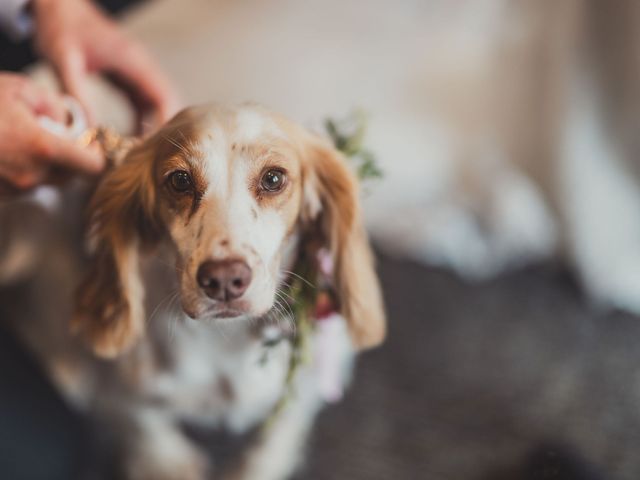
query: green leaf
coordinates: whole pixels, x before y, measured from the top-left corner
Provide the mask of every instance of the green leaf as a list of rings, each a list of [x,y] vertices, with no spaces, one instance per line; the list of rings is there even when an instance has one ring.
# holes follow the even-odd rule
[[[345,155],[352,163],[358,175],[361,180],[380,178],[383,176],[383,171],[379,168],[374,154],[369,150],[364,147],[364,143],[367,129],[367,116],[363,110],[355,110],[347,117],[338,121],[331,118],[326,119],[325,124],[325,128],[335,147]]]

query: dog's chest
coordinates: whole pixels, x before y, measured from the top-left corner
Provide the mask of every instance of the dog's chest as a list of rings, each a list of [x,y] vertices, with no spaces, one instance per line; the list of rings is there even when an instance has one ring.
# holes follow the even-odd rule
[[[227,428],[236,432],[242,432],[267,417],[284,392],[292,345],[285,339],[278,340],[278,331],[273,332],[276,340],[265,338],[263,331],[244,325],[213,325],[187,320],[173,328],[165,343],[169,351],[170,361],[158,373],[145,381],[144,389],[147,396],[160,400],[183,419]]]

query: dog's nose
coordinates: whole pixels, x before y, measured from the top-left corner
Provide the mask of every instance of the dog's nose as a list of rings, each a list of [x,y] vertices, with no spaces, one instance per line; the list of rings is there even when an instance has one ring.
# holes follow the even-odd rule
[[[200,265],[197,272],[197,281],[199,285],[210,298],[221,301],[226,301],[236,299],[242,296],[250,284],[252,276],[251,270],[245,262],[238,260],[227,260],[217,261],[209,260]]]

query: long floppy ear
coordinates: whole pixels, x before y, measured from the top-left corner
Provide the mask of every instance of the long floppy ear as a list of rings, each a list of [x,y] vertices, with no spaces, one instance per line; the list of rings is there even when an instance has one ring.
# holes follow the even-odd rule
[[[354,175],[347,166],[346,159],[334,149],[314,138],[308,147],[303,170],[304,182],[304,216],[313,220],[332,256],[334,267],[334,285],[338,299],[340,312],[346,318],[353,343],[357,348],[364,349],[376,346],[382,342],[386,334],[386,323],[382,297],[379,282],[375,271],[374,260],[363,224],[358,196],[358,183]]]
[[[72,318],[72,331],[82,336],[97,355],[105,357],[114,357],[131,347],[144,331],[144,292],[139,269],[139,253],[141,248],[153,242],[158,235],[154,216],[155,194],[153,174],[153,154],[149,141],[129,152],[122,164],[104,174],[89,204],[90,239],[95,249],[87,275],[77,292],[75,313]]]

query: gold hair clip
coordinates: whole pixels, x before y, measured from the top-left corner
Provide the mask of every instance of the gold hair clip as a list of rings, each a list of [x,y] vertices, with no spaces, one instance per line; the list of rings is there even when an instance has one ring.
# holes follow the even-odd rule
[[[98,145],[105,157],[109,167],[119,165],[128,151],[138,142],[134,137],[125,137],[106,127],[96,127],[85,130],[76,140],[77,144],[84,148],[86,148],[94,144]]]

